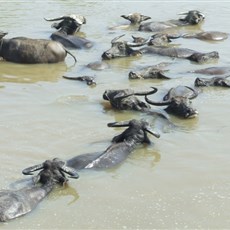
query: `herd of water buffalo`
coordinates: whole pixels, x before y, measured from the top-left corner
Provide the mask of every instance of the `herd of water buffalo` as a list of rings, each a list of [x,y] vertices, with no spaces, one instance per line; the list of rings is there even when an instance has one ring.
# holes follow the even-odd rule
[[[128,121],[108,123],[108,127],[126,127],[125,131],[113,138],[112,143],[105,151],[98,153],[82,154],[65,161],[56,158],[52,160],[47,160],[43,163],[25,169],[21,172],[26,175],[32,175],[36,171],[40,171],[37,175],[33,176],[27,185],[19,189],[0,190],[0,221],[7,221],[23,215],[33,210],[42,199],[53,189],[56,184],[63,184],[67,182],[69,177],[77,180],[79,171],[83,169],[104,169],[112,167],[119,164],[126,159],[131,152],[139,145],[143,143],[150,143],[148,133],[158,138],[161,136],[151,129],[150,125],[147,121],[135,119]],[[204,63],[211,60],[220,58],[217,51],[213,51],[206,53],[185,48],[176,47],[171,43],[173,39],[182,38],[190,38],[206,40],[219,41],[227,39],[229,34],[217,31],[201,32],[190,34],[170,33],[171,29],[200,24],[205,20],[205,15],[195,9],[186,13],[183,13],[184,17],[179,19],[162,22],[153,21],[147,22],[151,17],[136,13],[120,16],[123,18],[130,21],[130,24],[118,26],[110,29],[132,29],[136,31],[146,31],[154,34],[147,38],[133,36],[133,42],[121,40],[123,35],[114,38],[111,42],[111,48],[106,51],[101,55],[103,61],[88,64],[91,69],[102,69],[107,67],[103,60],[108,60],[116,58],[124,58],[130,56],[150,54],[166,56],[176,58],[182,58],[199,63]],[[70,15],[51,19],[44,19],[47,21],[54,21],[52,27],[58,30],[51,35],[52,40],[40,39],[32,39],[24,37],[19,37],[7,39],[3,37],[8,33],[0,32],[0,56],[3,60],[18,63],[34,64],[39,63],[55,63],[64,61],[67,54],[70,54],[76,62],[76,58],[68,50],[69,48],[74,49],[90,48],[94,45],[88,39],[76,36],[75,32],[79,31],[82,25],[86,23],[85,17],[80,15]],[[198,92],[197,87],[209,86],[215,86],[230,87],[230,83],[228,80],[230,69],[229,67],[211,67],[194,71],[194,72],[213,76],[210,78],[196,78],[195,83],[195,88],[181,85],[171,88],[164,97],[162,101],[154,101],[148,98],[148,95],[152,95],[159,90],[155,87],[148,91],[135,91],[131,89],[111,90],[106,90],[103,95],[103,99],[109,101],[112,107],[118,110],[134,110],[148,113],[152,110],[150,105],[159,106],[167,106],[165,110],[161,115],[167,119],[166,114],[170,113],[182,118],[193,118],[197,116],[199,112],[191,106],[191,99],[198,97]],[[166,76],[164,67],[169,63],[160,63],[160,64],[149,66],[138,71],[130,71],[129,75],[129,79],[147,79],[151,78],[166,79],[171,79]],[[83,76],[75,78],[64,77],[68,79],[86,81],[88,85],[96,84],[95,79],[89,76]],[[136,96],[145,96],[145,102],[138,99]]]

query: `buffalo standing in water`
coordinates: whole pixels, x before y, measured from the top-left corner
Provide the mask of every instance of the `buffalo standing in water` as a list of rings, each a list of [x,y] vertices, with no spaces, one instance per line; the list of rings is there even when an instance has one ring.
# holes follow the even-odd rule
[[[41,164],[31,167],[27,168],[23,170],[23,174],[28,175],[32,175],[32,172],[39,170],[41,170],[37,176],[33,177],[33,182],[34,180],[35,185],[17,190],[0,190],[0,221],[4,222],[21,216],[26,214],[32,211],[42,200],[45,197],[50,193],[56,184],[64,184],[69,180],[66,178],[64,173],[67,173],[72,178],[78,179],[78,175],[76,171],[68,166],[66,166],[64,162],[57,159],[51,160],[53,161],[48,160]]]
[[[102,59],[106,60],[110,60],[116,58],[126,57],[133,56],[140,56],[143,54],[154,54],[176,58],[182,58],[190,60],[201,64],[211,60],[215,60],[219,58],[219,56],[218,52],[214,51],[213,52],[205,53],[200,52],[186,48],[172,47],[156,47],[152,46],[142,47],[136,50],[131,47],[134,47],[143,46],[143,43],[139,44],[140,43],[132,43],[125,41],[118,41],[118,39],[125,35],[122,35],[115,38],[111,41],[112,46],[109,50],[105,51],[102,55]]]
[[[196,117],[198,113],[197,110],[193,109],[191,106],[191,102],[190,100],[195,98],[198,94],[195,90],[187,86],[178,86],[170,89],[167,94],[163,97],[163,101],[159,102],[158,102],[151,100],[146,96],[145,97],[146,102],[147,102],[152,105],[159,106],[169,106],[164,110],[167,112],[175,115],[179,117],[188,118],[192,118]]]
[[[104,151],[101,153],[97,153],[83,154],[75,157],[67,161],[66,165],[76,170],[85,169],[104,169],[113,167],[119,164],[124,161],[137,146],[144,143],[150,144],[150,140],[147,135],[148,132],[159,139],[160,135],[152,130],[148,122],[141,120],[141,121],[133,119],[129,121],[117,122],[109,123],[107,127],[129,127],[119,135],[114,137],[112,140],[113,143]]]
[[[192,10],[185,13],[179,13],[182,15],[186,15],[184,16],[186,17],[175,20],[171,20],[164,22],[150,22],[142,23],[139,28],[139,31],[159,32],[169,29],[177,29],[181,27],[192,25],[196,25],[201,23],[204,21],[205,17],[202,13],[196,10]]]
[[[0,32],[0,57],[7,61],[18,63],[32,64],[45,63],[55,63],[64,61],[65,57],[66,57],[67,53],[73,57],[76,63],[76,58],[68,51],[64,48],[62,44],[58,42],[42,39],[32,39],[24,37],[17,37],[9,39],[2,39],[8,33]]]
[[[80,49],[83,48],[90,48],[93,46],[92,42],[82,37],[80,37],[75,35],[74,36],[75,32],[79,32],[82,25],[86,24],[86,20],[84,16],[71,14],[73,15],[62,16],[57,18],[49,19],[44,18],[47,21],[60,21],[61,19],[61,22],[52,24],[52,27],[58,30],[57,32],[52,33],[51,38],[51,39],[59,42],[63,44],[65,47],[70,48]]]

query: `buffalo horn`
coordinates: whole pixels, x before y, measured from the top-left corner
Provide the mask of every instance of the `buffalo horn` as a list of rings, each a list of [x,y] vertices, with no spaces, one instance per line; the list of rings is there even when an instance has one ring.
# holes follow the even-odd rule
[[[116,122],[108,123],[107,126],[110,127],[129,127],[129,122],[131,121],[119,121],[121,122]]]
[[[67,19],[72,19],[76,21],[77,23],[81,25],[82,24],[86,24],[86,20],[84,16],[79,15],[75,15],[74,14],[67,16],[63,16],[56,18],[50,18],[52,19],[43,18],[47,21],[57,21]]]
[[[22,171],[23,174],[26,175],[33,175],[32,171],[33,172],[41,169],[43,169],[44,165],[44,163],[40,164],[33,166],[27,168]]]
[[[64,165],[60,168],[61,170],[62,171],[68,174],[69,176],[70,174],[69,178],[71,178],[78,179],[79,177],[79,176],[75,169],[72,168],[65,165]]]
[[[185,87],[189,89],[193,92],[193,95],[190,96],[189,99],[193,99],[197,97],[198,96],[198,92],[192,88],[187,86]]]
[[[160,138],[160,134],[155,132],[149,128],[145,128],[145,132],[146,131],[151,134],[157,138]]]
[[[145,99],[147,103],[157,106],[161,106],[168,105],[171,103],[171,100],[164,101],[160,102],[156,102],[151,100],[147,98],[147,95],[145,95]]]
[[[126,35],[124,34],[119,36],[118,36],[111,40],[111,42],[112,44],[116,42],[118,39]]]
[[[142,96],[149,95],[153,94],[157,92],[157,88],[153,87],[150,87],[154,89],[153,90],[146,92],[147,91],[141,92],[136,92],[135,94],[135,92],[128,94],[120,96],[119,95],[119,94],[114,97],[114,99],[121,99],[131,96],[135,95],[138,96]]]

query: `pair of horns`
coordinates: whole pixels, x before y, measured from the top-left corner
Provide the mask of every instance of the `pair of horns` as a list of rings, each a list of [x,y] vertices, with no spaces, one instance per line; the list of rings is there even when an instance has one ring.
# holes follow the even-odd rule
[[[155,132],[155,131],[152,130],[148,122],[143,120],[138,121],[140,120],[132,119],[134,120],[124,121],[108,123],[107,126],[110,127],[139,127],[145,131],[158,138],[160,137],[160,134]]]
[[[78,179],[79,177],[79,176],[75,169],[74,169],[70,167],[66,166],[65,162],[62,161],[56,158],[52,160],[53,161],[48,160],[44,162],[41,164],[36,165],[31,167],[29,167],[23,170],[22,173],[25,175],[33,175],[33,172],[40,170],[50,169],[50,170],[54,169],[58,169],[60,171],[65,173],[69,175],[69,179],[70,178]]]
[[[137,43],[131,42],[126,42],[127,45],[131,47],[137,47],[142,46],[148,43],[146,42]],[[111,44],[115,44],[117,41],[119,39],[124,36],[125,36],[125,34],[121,34],[123,35],[118,36],[111,40]]]
[[[157,106],[161,106],[168,105],[172,103],[172,99],[170,97],[168,100],[160,102],[156,102],[151,100],[146,96],[148,95],[145,95],[145,99],[147,103]],[[189,99],[193,99],[198,96],[198,92],[195,90],[187,86],[184,86],[189,89],[194,93],[189,97],[187,98]],[[153,86],[152,88],[154,88]]]
[[[120,100],[128,97],[136,95],[134,96],[144,96],[153,94],[157,92],[157,88],[153,88],[152,86],[153,90],[149,91],[135,92],[128,94],[126,94],[123,92],[118,93],[113,99],[120,99]]]

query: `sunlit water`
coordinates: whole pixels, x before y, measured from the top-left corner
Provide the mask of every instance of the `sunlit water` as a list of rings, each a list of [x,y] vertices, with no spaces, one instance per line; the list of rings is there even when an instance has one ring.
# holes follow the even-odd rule
[[[194,9],[201,10],[206,16],[206,20],[200,28],[205,31],[215,30],[229,32],[230,2],[190,1],[80,1],[74,0],[22,1],[0,0],[0,30],[8,32],[7,37],[25,36],[35,38],[48,38],[54,30],[50,27],[51,23],[44,21],[44,17],[50,18],[72,13],[84,15],[88,21],[81,30],[88,39],[94,42],[93,48],[86,50],[71,50],[79,62],[73,67],[73,59],[68,55],[64,63],[45,65],[23,65],[4,62],[0,62],[0,86],[1,104],[0,141],[1,171],[0,184],[1,188],[7,188],[9,184],[24,177],[21,173],[22,169],[56,157],[67,159],[82,153],[103,151],[109,145],[112,138],[125,129],[119,128],[108,128],[106,123],[116,121],[145,117],[161,135],[160,139],[151,138],[153,144],[149,146],[140,146],[121,166],[105,171],[92,171],[80,172],[80,180],[70,180],[67,188],[57,188],[30,214],[7,223],[0,223],[0,229],[139,229],[230,228],[230,183],[229,179],[230,169],[229,165],[230,159],[229,135],[230,131],[230,90],[207,88],[193,101],[193,105],[199,112],[199,117],[189,120],[183,120],[169,116],[175,127],[166,124],[161,120],[136,112],[121,112],[112,110],[102,98],[103,92],[107,89],[149,89],[152,85],[159,88],[158,96],[159,101],[167,90],[180,84],[192,86],[197,75],[186,73],[187,71],[210,66],[228,66],[230,62],[229,53],[229,39],[221,42],[208,42],[192,39],[179,39],[174,41],[184,47],[206,52],[217,50],[221,56],[218,62],[202,65],[195,64],[185,60],[154,56],[148,56],[110,61],[110,69],[99,71],[90,70],[86,66],[89,62],[101,60],[101,54],[111,46],[110,41],[116,36],[127,34],[123,39],[131,40],[131,35],[142,35],[146,37],[150,34],[135,31],[109,30],[110,27],[127,23],[120,15],[136,12],[151,16],[152,20],[161,21],[177,18],[179,13]],[[128,76],[129,71],[140,66],[155,64],[163,61],[170,61],[168,76],[175,78],[168,81],[129,81]],[[63,79],[62,75],[71,76],[91,75],[96,77],[97,87],[89,87],[85,83]]]

